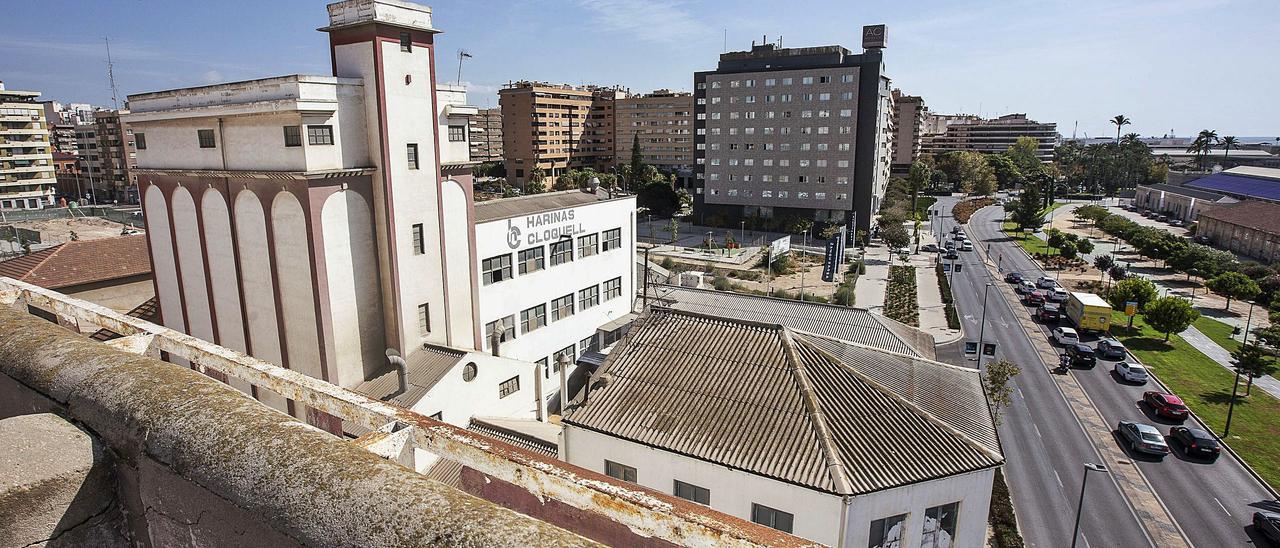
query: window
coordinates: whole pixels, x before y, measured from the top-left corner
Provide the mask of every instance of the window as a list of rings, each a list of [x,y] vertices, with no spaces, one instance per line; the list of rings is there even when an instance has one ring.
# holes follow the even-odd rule
[[[429,305],[424,303],[419,305],[417,310],[418,316],[418,325],[420,336],[425,336],[430,333],[430,326]]]
[[[307,126],[308,144],[313,145],[332,145],[333,141],[332,126],[328,125],[311,125]]]
[[[764,84],[766,86],[775,86],[776,84],[776,79],[772,78],[767,78],[769,79],[765,79]]]
[[[606,475],[618,479],[634,483],[637,481],[637,473],[635,468],[606,460],[605,465]]]
[[[521,312],[521,333],[528,333],[546,325],[546,305],[542,304],[527,309]]]
[[[135,146],[137,150],[144,150],[147,148],[146,144],[145,133],[134,133],[135,141]]]
[[[673,494],[678,497],[705,505],[709,505],[709,490],[705,488],[682,482],[679,480],[674,480]]]
[[[523,275],[535,272],[541,270],[545,267],[545,248],[541,246],[534,248],[523,250],[518,253],[519,267],[519,273]]]
[[[583,354],[588,351],[596,349],[595,338],[594,334],[590,336],[583,339],[579,342],[579,354]]]
[[[423,229],[423,224],[415,224],[411,226],[412,237],[413,255],[421,255],[425,253]]]
[[[831,80],[829,76],[820,76],[818,82],[819,83],[830,83]]]
[[[448,128],[448,140],[452,142],[462,142],[466,141],[466,126],[462,125],[450,125]]]
[[[413,170],[418,170],[418,145],[415,143],[411,143],[407,145],[407,153],[408,169]]]
[[[793,518],[792,514],[754,503],[752,505],[752,521],[756,523],[789,533],[792,533]]]
[[[216,144],[213,129],[199,129],[198,134],[199,148],[215,148]]]
[[[831,99],[831,94],[829,93],[820,93],[818,96],[818,100],[823,101],[827,101]]]
[[[499,333],[499,343],[515,339],[515,320],[513,315],[489,322],[485,326],[485,342],[488,343],[492,340],[493,332]]]
[[[399,32],[399,38],[400,50],[403,52],[412,52],[412,45],[411,34],[407,32]]]
[[[843,100],[852,100],[853,98],[853,92],[842,92],[840,98]]]
[[[579,310],[586,310],[599,304],[600,300],[599,285],[594,285],[579,291]]]
[[[814,82],[814,78],[812,77],[803,77],[802,80],[802,84],[813,84]]]
[[[556,299],[551,302],[551,321],[557,321],[568,317],[574,315],[574,296],[572,293]]]
[[[300,126],[283,126],[284,143],[286,147],[297,147],[302,146],[301,135],[301,130]]]
[[[958,501],[926,509],[925,514],[923,532],[921,539],[921,548],[928,548],[939,546],[950,546],[954,544],[958,507]]]
[[[783,78],[782,80],[782,84],[785,85],[792,85],[793,81],[793,79],[788,77],[789,78]]]
[[[555,266],[573,261],[573,244],[572,240],[567,240],[556,241],[551,244],[551,266]]]
[[[850,109],[841,109],[839,112],[839,116],[842,117],[851,117],[852,115],[852,110]]]
[[[464,365],[463,374],[462,374],[464,382],[469,382],[475,379],[477,372],[477,364],[474,362],[470,362]]]
[[[519,377],[518,375],[502,382],[499,386],[499,397],[504,398],[520,390],[519,382]]]
[[[589,235],[578,237],[579,258],[595,255],[598,251],[598,244],[599,234],[591,234]]]
[[[619,277],[604,282],[604,298],[606,301],[620,296],[622,291],[621,286],[621,278]]]
[[[605,252],[622,247],[621,246],[621,228],[616,228],[604,231],[604,241],[601,249]]]
[[[572,344],[555,352],[552,357],[553,365],[553,372],[559,372],[561,368],[562,363],[572,364],[576,361],[575,349],[575,345]]]
[[[482,260],[482,285],[490,285],[508,279],[512,277],[511,254],[504,254],[499,256],[489,258]]]
[[[841,80],[844,83],[852,83],[854,78],[855,77],[851,74],[842,75]]]
[[[868,548],[900,548],[907,514],[902,514],[876,520],[871,523]]]

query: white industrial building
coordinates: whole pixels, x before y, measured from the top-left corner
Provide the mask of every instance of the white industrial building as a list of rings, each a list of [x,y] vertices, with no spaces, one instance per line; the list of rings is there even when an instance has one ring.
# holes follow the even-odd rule
[[[437,84],[434,73],[435,30],[427,7],[398,0],[351,0],[328,5],[332,76],[296,75],[131,95],[126,119],[137,138],[138,178],[163,325],[344,387],[355,388],[386,375],[388,348],[403,354],[410,378],[423,378],[429,407],[459,425],[475,412],[532,416],[539,410],[532,386],[535,364],[594,335],[597,328],[625,315],[633,293],[606,300],[607,287],[633,288],[634,200],[576,191],[474,204],[465,118],[474,112],[461,88]],[[261,388],[232,380],[232,384],[274,406],[336,433],[343,429],[339,421]],[[479,351],[492,354],[483,329],[495,319],[516,317],[515,332],[502,343],[493,364],[480,364]],[[546,272],[518,273],[517,252],[545,247]],[[449,389],[448,399],[429,397],[473,361],[484,366],[480,375]],[[496,255],[510,254],[512,274],[496,283],[484,283]],[[578,309],[578,295],[594,282],[601,292],[600,305]],[[520,325],[521,314],[545,306],[545,326]],[[560,234],[570,235],[572,261],[556,262]],[[428,355],[440,351],[459,356],[445,367]],[[517,247],[507,245],[511,226],[527,234]],[[572,318],[558,297],[574,294]]]
[[[689,500],[831,546],[856,547],[925,546],[984,546],[993,475],[1004,460],[977,371],[883,349],[912,342],[888,324],[871,325],[853,338],[881,342],[870,345],[734,316],[655,308],[641,316],[566,410],[558,453],[567,462]]]

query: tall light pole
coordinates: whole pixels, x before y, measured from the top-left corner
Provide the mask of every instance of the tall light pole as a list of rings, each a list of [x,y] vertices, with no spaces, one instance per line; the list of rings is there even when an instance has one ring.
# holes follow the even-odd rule
[[[1245,328],[1244,329],[1244,334],[1242,344],[1247,344],[1247,342],[1251,325],[1251,319],[1253,311],[1254,306],[1254,302],[1251,301],[1248,315]]]
[[[980,324],[979,348],[977,357],[978,367],[980,369],[982,364],[985,336],[985,318],[987,302],[987,297],[989,289],[994,285],[988,281],[985,285],[983,296],[983,303]]]
[[[1071,548],[1075,548],[1079,534],[1079,529],[1084,498],[1085,490],[1089,473],[1094,471],[1099,472],[1107,472],[1107,468],[1104,465],[1095,463],[1084,463],[1084,474],[1078,504]]]
[[[1227,418],[1222,438],[1228,438],[1233,414],[1234,406],[1237,398],[1239,381],[1240,380],[1241,372],[1239,364],[1236,364],[1235,371],[1236,373],[1234,378],[1232,394],[1231,396]]]

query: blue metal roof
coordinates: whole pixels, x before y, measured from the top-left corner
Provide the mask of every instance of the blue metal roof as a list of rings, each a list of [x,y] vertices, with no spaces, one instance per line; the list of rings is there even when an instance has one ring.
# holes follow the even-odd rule
[[[1241,176],[1223,173],[1217,173],[1185,183],[1184,186],[1228,194],[1236,196],[1241,196],[1273,201],[1280,201],[1280,181],[1269,179]]]

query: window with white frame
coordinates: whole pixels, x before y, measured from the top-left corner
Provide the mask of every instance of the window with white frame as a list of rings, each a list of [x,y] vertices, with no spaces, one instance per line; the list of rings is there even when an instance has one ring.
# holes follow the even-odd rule
[[[598,305],[600,301],[600,293],[598,285],[594,285],[578,291],[578,297],[579,310],[585,310]]]
[[[574,315],[574,294],[571,293],[553,300],[551,303],[551,321],[554,322]]]

